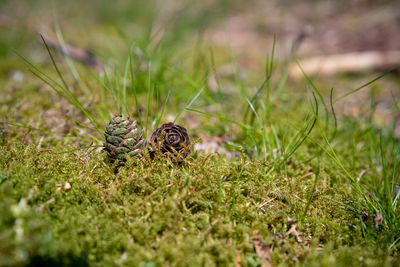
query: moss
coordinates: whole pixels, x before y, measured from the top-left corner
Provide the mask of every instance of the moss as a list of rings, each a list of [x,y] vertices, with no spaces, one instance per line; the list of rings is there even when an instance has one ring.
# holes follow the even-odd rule
[[[331,113],[325,113],[321,102],[319,121],[346,170],[355,178],[363,171],[359,183],[377,199],[376,210],[370,207],[340,167],[323,150],[328,149],[319,129],[314,129],[309,137],[279,171],[270,171],[280,159],[280,152],[289,150],[307,114],[312,114],[303,82],[288,81],[289,85],[277,84],[280,72],[286,73],[279,62],[274,62],[274,72],[279,75],[270,79],[270,103],[254,101],[254,115],[248,106],[262,80],[263,71],[246,71],[246,75],[219,74],[223,65],[232,64],[232,51],[225,46],[212,49],[216,65],[209,66],[206,59],[209,52],[196,40],[196,47],[192,48],[193,39],[187,37],[205,29],[204,18],[216,13],[215,7],[224,9],[223,1],[215,6],[193,5],[168,22],[168,28],[159,44],[152,31],[159,21],[147,21],[160,13],[145,1],[139,1],[148,13],[135,5],[126,10],[122,2],[109,5],[107,1],[95,6],[77,1],[71,1],[59,11],[66,17],[61,21],[66,41],[82,47],[95,42],[93,49],[107,68],[111,67],[116,71],[100,78],[95,71],[76,63],[82,81],[78,82],[56,52],[55,59],[71,91],[99,121],[107,121],[110,116],[120,112],[108,90],[121,88],[127,83],[127,104],[133,117],[137,116],[133,91],[137,92],[138,109],[148,113],[151,127],[182,114],[178,122],[188,128],[192,140],[210,141],[209,136],[218,136],[218,142],[229,136],[229,144],[222,144],[226,150],[239,150],[238,157],[228,161],[223,155],[194,153],[180,166],[162,158],[152,160],[148,157],[131,159],[116,173],[105,161],[105,154],[89,149],[67,153],[59,153],[92,143],[101,143],[102,134],[81,125],[91,124],[76,108],[22,68],[23,61],[8,53],[11,45],[59,82],[43,47],[33,43],[35,36],[27,32],[26,25],[54,14],[45,8],[49,3],[15,5],[11,0],[4,5],[11,17],[17,17],[15,29],[0,39],[0,54],[6,55],[0,66],[0,224],[0,266],[7,266],[94,266],[231,266],[240,259],[241,266],[260,266],[264,260],[254,250],[252,239],[256,236],[271,248],[270,255],[274,266],[358,266],[395,265],[400,259],[398,247],[391,251],[387,248],[399,238],[400,212],[389,207],[393,204],[392,192],[387,190],[399,185],[399,141],[391,127],[384,127],[366,114],[355,119],[338,114],[338,129],[334,128]],[[315,83],[323,87],[356,88],[365,82],[365,75],[327,82],[321,79]],[[182,110],[189,103],[198,110],[225,116],[236,122],[250,124],[250,130],[243,129],[225,120]],[[132,39],[134,82],[132,87],[125,69],[127,52],[131,45],[123,42]],[[221,87],[215,90],[209,88],[208,77],[213,72],[220,77]],[[385,213],[385,222],[375,227],[374,217],[379,212]],[[268,148],[263,161],[257,159],[256,146],[260,152],[265,144]],[[13,79],[9,74],[16,70],[23,72],[23,80]],[[299,235],[286,235],[295,223]],[[399,123],[390,111],[384,115],[393,118],[393,128]],[[253,98],[267,99],[265,89]],[[190,102],[201,88],[205,88],[195,102]],[[20,123],[28,127],[16,127],[5,123]],[[329,98],[329,91],[321,90],[322,97]],[[388,77],[394,85],[398,84],[397,77]],[[261,127],[258,121],[271,116]],[[263,112],[268,105],[272,114]],[[346,93],[335,91],[334,97]],[[46,129],[59,133],[52,136]],[[102,89],[102,82],[111,88]],[[28,126],[46,130],[38,131]]]
[[[296,159],[282,174],[266,175],[266,164],[248,159],[229,162],[216,154],[211,161],[206,156],[196,154],[181,166],[172,166],[163,161],[132,160],[116,174],[103,163],[102,156],[95,153],[56,154],[38,151],[35,147],[13,142],[11,147],[1,146],[0,167],[7,178],[1,183],[2,234],[0,243],[7,246],[1,249],[3,265],[16,265],[35,264],[39,262],[74,264],[105,265],[120,264],[124,265],[151,264],[162,265],[166,263],[198,265],[230,265],[239,253],[248,266],[255,260],[251,239],[257,232],[267,243],[275,247],[271,255],[274,263],[289,264],[303,263],[310,264],[357,264],[361,262],[373,265],[383,260],[390,263],[393,259],[383,252],[376,257],[373,246],[359,247],[359,242],[363,243],[350,226],[355,218],[326,198],[315,196],[304,219],[297,222],[297,230],[303,232],[305,237],[310,236],[310,242],[299,243],[294,236],[284,236],[292,224],[289,219],[303,212],[306,204],[298,199],[305,199],[314,179],[300,178],[305,171],[298,168]],[[344,187],[340,192],[327,189],[318,181],[316,191],[333,199],[342,200],[347,191]],[[274,183],[293,206],[293,210],[275,187]],[[70,191],[64,188],[66,181],[72,185]],[[273,200],[261,209],[260,205],[266,200]],[[237,175],[240,168],[245,169],[237,181]],[[356,252],[361,258],[355,259],[349,256]],[[322,247],[322,251],[316,251],[316,247]]]

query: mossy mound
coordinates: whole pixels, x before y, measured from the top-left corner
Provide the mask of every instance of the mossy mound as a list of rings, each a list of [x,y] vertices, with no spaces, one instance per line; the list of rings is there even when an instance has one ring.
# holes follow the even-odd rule
[[[230,161],[216,154],[200,155],[196,153],[180,166],[171,165],[167,159],[153,162],[145,158],[132,160],[116,174],[103,161],[103,156],[96,153],[84,154],[58,154],[38,151],[35,147],[15,143],[0,147],[1,159],[0,209],[2,214],[0,223],[1,265],[12,266],[34,264],[83,266],[88,265],[127,265],[160,266],[168,263],[174,265],[232,265],[239,256],[242,266],[249,266],[260,262],[254,251],[252,238],[260,236],[265,244],[272,247],[271,254],[272,263],[323,265],[356,265],[362,262],[371,265],[380,262],[394,263],[394,259],[384,252],[369,246],[354,233],[359,230],[352,222],[355,217],[331,201],[346,201],[348,188],[344,185],[343,190],[333,190],[326,186],[330,178],[320,170],[321,179],[316,182],[314,175],[302,177],[307,171],[294,159],[282,173],[264,176],[269,165],[246,158]],[[286,234],[294,223],[301,235]],[[312,202],[308,202],[309,192],[315,185],[315,193]],[[65,186],[67,181],[71,187]]]

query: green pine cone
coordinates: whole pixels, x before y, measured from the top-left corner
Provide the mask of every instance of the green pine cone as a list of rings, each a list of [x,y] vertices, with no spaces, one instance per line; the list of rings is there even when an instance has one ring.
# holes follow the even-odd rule
[[[106,126],[106,130],[104,134],[105,138],[104,147],[104,151],[106,151],[108,156],[113,164],[116,160],[122,163],[126,161],[126,155],[133,157],[140,155],[146,145],[146,141],[143,139],[143,135],[142,131],[136,121],[132,121],[129,117],[125,117],[121,115],[119,115],[112,118]]]

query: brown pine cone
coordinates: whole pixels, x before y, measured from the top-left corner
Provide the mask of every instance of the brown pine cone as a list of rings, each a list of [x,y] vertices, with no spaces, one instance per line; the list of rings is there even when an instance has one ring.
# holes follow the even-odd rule
[[[190,154],[190,150],[189,146],[190,144],[190,140],[187,131],[184,127],[177,125],[171,122],[162,125],[153,132],[150,139],[150,143],[153,153],[159,151],[165,155],[172,156],[176,156],[180,155],[186,157]]]

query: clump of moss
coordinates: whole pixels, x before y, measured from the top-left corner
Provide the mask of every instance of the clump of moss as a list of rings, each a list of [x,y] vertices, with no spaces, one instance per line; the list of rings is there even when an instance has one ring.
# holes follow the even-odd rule
[[[7,233],[2,236],[2,264],[23,265],[40,261],[52,262],[56,259],[66,264],[71,263],[108,265],[112,264],[133,265],[151,263],[158,265],[167,264],[230,265],[239,254],[244,267],[257,261],[253,250],[252,237],[260,235],[265,243],[274,247],[271,253],[272,261],[290,264],[300,263],[329,262],[333,252],[344,259],[335,258],[335,262],[358,262],[347,257],[344,249],[361,242],[353,232],[361,230],[352,225],[353,217],[330,200],[344,200],[348,189],[333,190],[324,186],[324,182],[313,177],[301,178],[306,171],[295,158],[282,173],[265,175],[268,164],[244,158],[229,162],[219,155],[200,155],[196,153],[180,166],[171,165],[167,159],[155,161],[132,159],[116,174],[106,165],[99,154],[55,154],[51,152],[40,152],[34,147],[15,143],[11,146],[0,146],[2,172],[8,177],[0,186],[2,216],[0,227]],[[293,224],[297,224],[297,230],[303,233],[304,242],[299,242],[294,235],[286,235]],[[375,262],[374,249],[366,247],[360,255]],[[315,185],[316,193],[303,217],[310,190]],[[322,168],[320,174],[329,182],[329,177]],[[383,252],[379,257],[391,261]],[[22,259],[14,255],[25,255]],[[318,247],[323,252],[315,252]],[[65,187],[67,181],[71,187]]]

